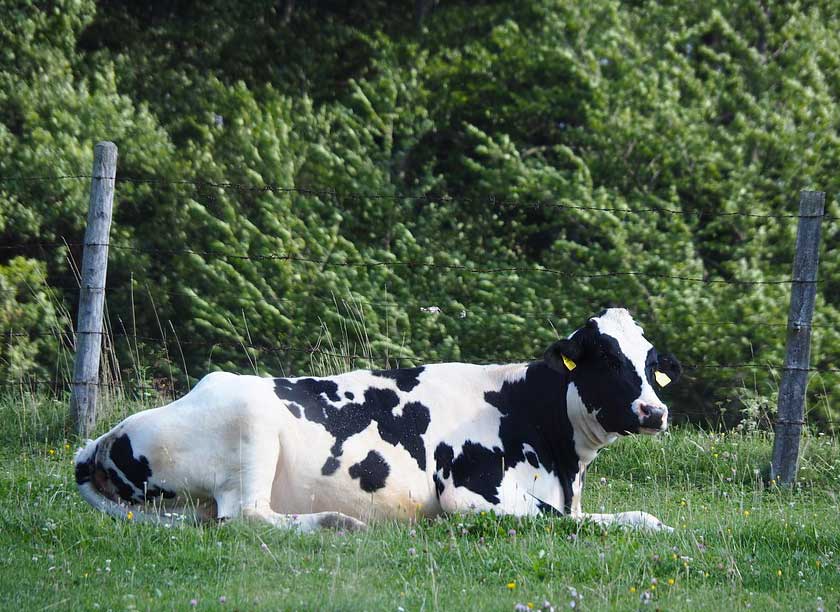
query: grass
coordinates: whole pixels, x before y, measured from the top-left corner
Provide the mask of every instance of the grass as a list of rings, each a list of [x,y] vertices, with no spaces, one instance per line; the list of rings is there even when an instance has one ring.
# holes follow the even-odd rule
[[[77,441],[65,436],[64,402],[22,395],[0,400],[0,610],[134,609],[191,609],[240,610],[444,610],[467,609],[514,610],[517,604],[540,609],[548,601],[555,609],[680,610],[760,609],[836,609],[840,600],[840,526],[837,495],[840,490],[840,449],[836,438],[814,435],[804,440],[801,484],[792,490],[762,484],[761,471],[769,461],[772,438],[765,433],[712,434],[685,428],[657,438],[624,439],[602,453],[588,476],[583,507],[589,511],[647,510],[677,528],[675,534],[659,535],[602,528],[561,518],[525,520],[484,515],[455,516],[412,524],[380,523],[361,535],[330,532],[302,535],[242,524],[171,529],[117,522],[91,509],[76,493],[71,462]],[[112,401],[109,423],[142,405]]]

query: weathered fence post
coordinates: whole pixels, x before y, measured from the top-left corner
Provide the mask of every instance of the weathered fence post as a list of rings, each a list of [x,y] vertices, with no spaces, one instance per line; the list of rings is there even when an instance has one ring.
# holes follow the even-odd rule
[[[103,313],[108,255],[108,247],[116,173],[117,147],[113,142],[100,142],[95,146],[87,227],[85,234],[76,340],[76,348],[73,383],[70,408],[75,430],[79,436],[88,437],[95,426],[99,378],[99,370],[103,331]]]
[[[825,192],[803,191],[800,195],[799,217],[792,279],[785,362],[780,385],[771,472],[771,479],[783,484],[792,484],[796,478],[801,431],[804,424],[804,405],[810,359],[811,324],[816,295],[821,223],[824,212]]]

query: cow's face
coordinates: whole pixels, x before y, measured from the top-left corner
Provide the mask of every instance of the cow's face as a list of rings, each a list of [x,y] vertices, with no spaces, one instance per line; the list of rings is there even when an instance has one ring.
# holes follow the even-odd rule
[[[678,379],[681,369],[679,362],[671,355],[659,355],[643,334],[643,330],[625,309],[613,308],[590,320],[568,338],[555,343],[545,352],[545,360],[553,369],[569,373],[569,393],[577,393],[587,412],[592,415],[607,433],[617,434],[638,433],[655,433],[667,429],[668,409],[658,396],[656,390]]]

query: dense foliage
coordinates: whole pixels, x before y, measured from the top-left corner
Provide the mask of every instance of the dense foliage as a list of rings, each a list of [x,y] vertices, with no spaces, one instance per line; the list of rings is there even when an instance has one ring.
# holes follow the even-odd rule
[[[718,1],[701,3],[530,0],[518,2],[250,2],[121,2],[4,0],[0,45],[0,177],[89,174],[94,141],[112,139],[120,149],[107,309],[115,340],[109,363],[132,377],[200,375],[212,368],[292,373],[328,368],[444,360],[502,361],[537,357],[548,343],[608,303],[627,305],[645,323],[648,335],[692,365],[759,363],[760,368],[692,368],[671,399],[678,411],[715,413],[721,408],[771,409],[783,353],[789,284],[731,284],[789,278],[796,226],[797,205],[799,189],[826,190],[828,215],[838,217],[840,18],[832,2],[775,3]],[[60,349],[74,308],[72,287],[87,203],[88,180],[0,181],[0,243],[0,282],[0,378],[49,377],[66,369]],[[840,368],[840,263],[830,255],[840,236],[837,219],[826,221],[812,362],[821,369]],[[814,374],[810,408],[825,418],[840,404],[840,374]],[[43,246],[66,240],[71,247]]]

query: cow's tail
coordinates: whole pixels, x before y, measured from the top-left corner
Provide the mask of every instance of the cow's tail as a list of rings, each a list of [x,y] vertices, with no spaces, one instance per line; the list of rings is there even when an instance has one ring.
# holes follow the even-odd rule
[[[181,508],[164,511],[160,508],[141,503],[126,502],[116,495],[114,486],[105,467],[107,457],[114,437],[109,433],[96,440],[88,440],[85,446],[79,449],[75,456],[75,477],[78,489],[82,497],[92,506],[98,510],[118,519],[140,523],[153,523],[161,525],[175,525],[198,522],[198,516],[188,508]]]

